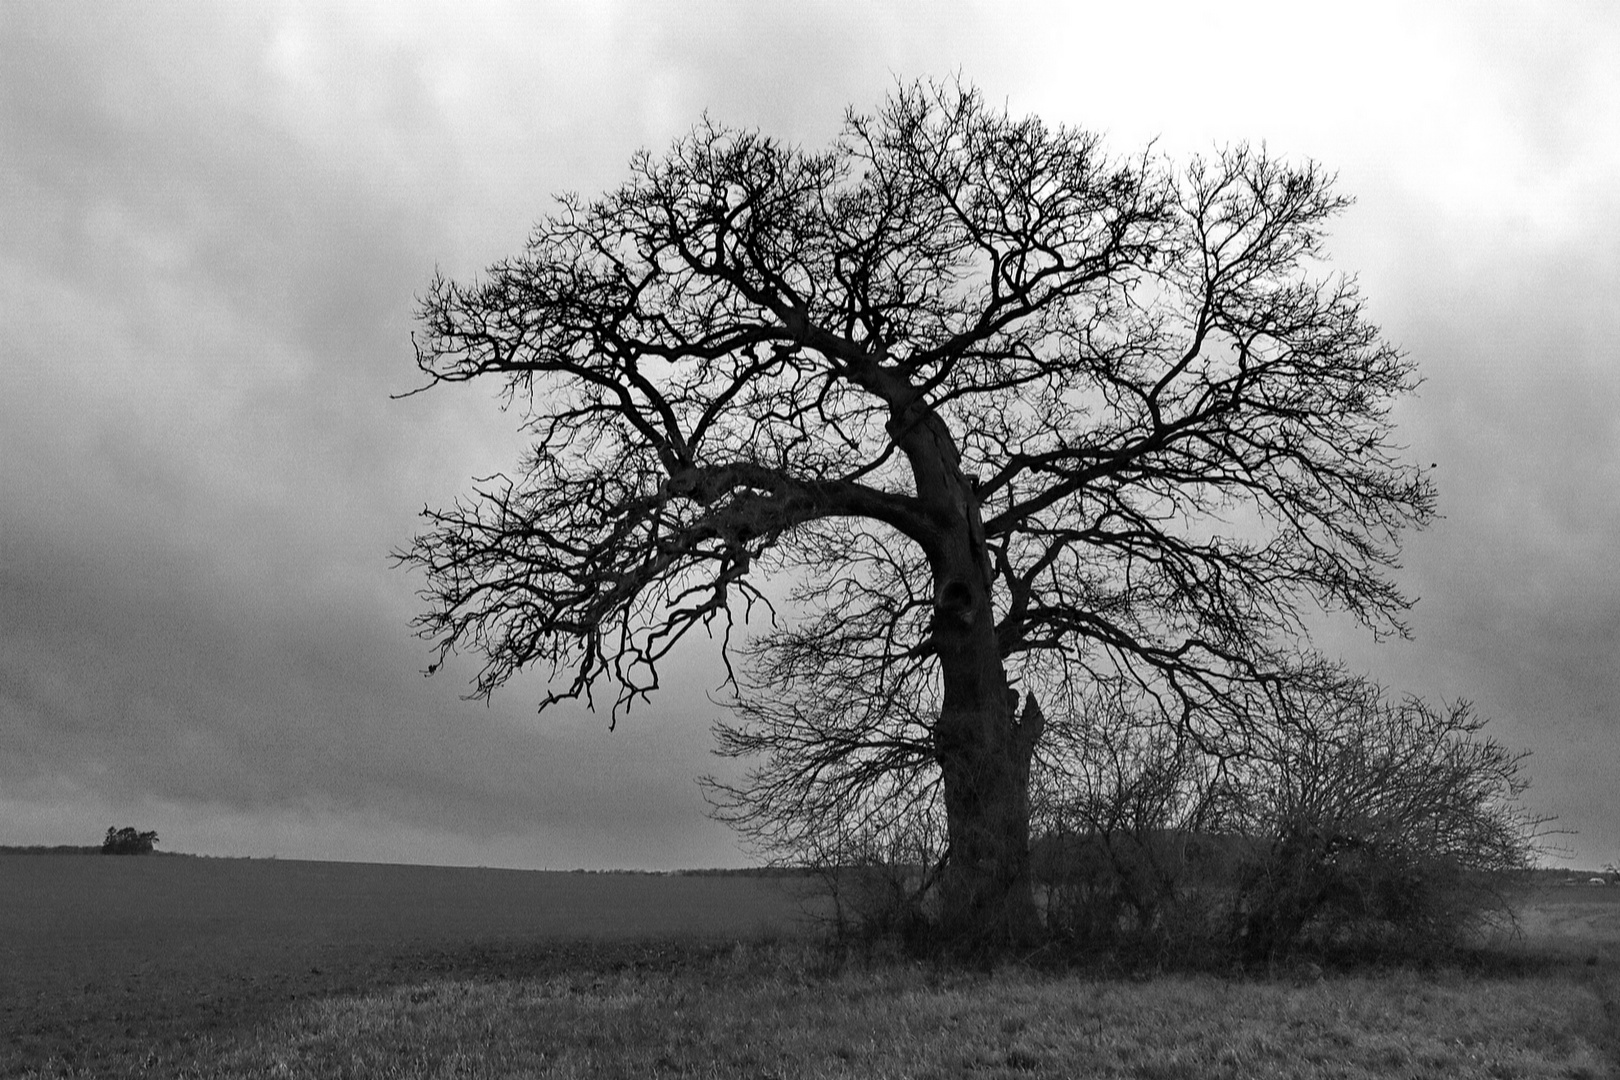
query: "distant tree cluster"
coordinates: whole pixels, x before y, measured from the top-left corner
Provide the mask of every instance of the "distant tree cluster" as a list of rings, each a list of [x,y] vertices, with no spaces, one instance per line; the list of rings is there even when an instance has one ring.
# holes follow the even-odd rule
[[[122,828],[109,827],[101,846],[100,853],[114,855],[151,854],[159,840],[159,834],[154,831],[139,831],[130,825]]]

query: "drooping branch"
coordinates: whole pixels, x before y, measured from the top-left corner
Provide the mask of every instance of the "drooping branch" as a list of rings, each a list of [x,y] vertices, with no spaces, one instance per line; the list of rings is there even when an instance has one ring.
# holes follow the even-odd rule
[[[599,677],[608,676],[622,688],[615,708],[644,697],[658,685],[657,662],[692,628],[731,618],[734,600],[750,606],[764,599],[749,579],[754,563],[789,532],[811,522],[839,518],[882,521],[926,547],[931,523],[913,499],[842,480],[806,481],[750,463],[682,468],[667,475],[644,455],[593,469],[552,459],[536,460],[521,484],[499,475],[484,484],[476,501],[424,514],[433,527],[400,557],[425,569],[436,587],[424,595],[432,607],[417,623],[437,644],[441,657],[468,643],[487,657],[475,689],[484,698],[518,671],[540,663],[569,679],[546,702],[586,695]]]

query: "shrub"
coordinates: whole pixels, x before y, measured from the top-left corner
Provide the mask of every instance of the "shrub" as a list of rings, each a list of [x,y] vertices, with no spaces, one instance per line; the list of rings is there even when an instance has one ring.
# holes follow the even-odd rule
[[[1084,701],[1073,714],[1050,719],[1032,782],[1032,873],[1049,934],[1057,941],[1088,950],[1124,951],[1172,962],[1190,962],[1225,944],[1222,915],[1232,890],[1233,845],[1245,842],[1224,828],[1220,763],[1191,740],[1138,713],[1123,695],[1099,693]]]
[[[864,819],[824,833],[808,863],[830,905],[830,927],[839,945],[856,945],[869,950],[875,946],[895,945],[910,950],[927,949],[933,940],[938,914],[938,879],[944,848],[935,817],[925,810],[885,820]]]
[[[1075,718],[1051,724],[1034,792],[1032,866],[1049,933],[1077,946],[1189,963],[1226,956],[1270,961],[1300,950],[1346,954],[1452,948],[1502,920],[1511,920],[1510,889],[1538,851],[1544,822],[1522,809],[1524,757],[1481,735],[1484,723],[1465,702],[1440,710],[1414,697],[1393,701],[1374,683],[1320,667],[1255,708],[1225,746],[1171,732],[1135,714],[1122,697],[1091,699]]]
[[[1527,785],[1521,770],[1524,757],[1479,734],[1484,723],[1465,701],[1440,710],[1414,697],[1391,703],[1377,686],[1360,681],[1344,684],[1279,725],[1275,740],[1244,778],[1244,802],[1253,843],[1240,867],[1232,927],[1242,952],[1252,959],[1275,957],[1300,948],[1359,952],[1453,947],[1510,914],[1507,887],[1532,864],[1545,819],[1531,817],[1518,802]]]
[[[1049,945],[1123,960],[1178,965],[1278,960],[1298,951],[1345,956],[1449,949],[1507,919],[1513,887],[1541,850],[1545,821],[1523,810],[1525,756],[1483,736],[1484,723],[1465,701],[1440,709],[1414,697],[1392,700],[1382,687],[1323,662],[1222,714],[1192,717],[1179,730],[1123,682],[1074,699],[1072,709],[1048,717],[1031,776],[1029,877]],[[791,809],[741,815],[777,861],[813,871],[837,939],[870,947],[885,941],[913,950],[940,943],[938,880],[949,854],[939,788],[916,778],[875,792],[837,773],[798,773],[775,789]]]

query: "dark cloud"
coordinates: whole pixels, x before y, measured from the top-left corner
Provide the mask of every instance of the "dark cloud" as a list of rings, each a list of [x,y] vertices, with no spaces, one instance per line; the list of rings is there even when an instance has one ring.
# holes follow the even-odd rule
[[[527,716],[535,687],[514,691],[514,708],[488,709],[458,701],[451,682],[421,680],[398,602],[375,574],[301,581],[290,575],[265,588],[159,547],[121,551],[116,538],[100,549],[74,550],[62,540],[8,531],[0,598],[8,615],[0,642],[0,708],[6,724],[7,753],[0,761],[0,791],[39,777],[64,777],[126,802],[148,796],[242,814],[290,808],[356,815],[380,809],[403,825],[425,828],[448,824],[472,839],[551,829],[610,836],[630,822],[656,831],[672,804],[691,814],[690,776],[704,765],[698,727],[659,728],[634,715],[611,735],[599,719],[566,710],[542,726]],[[637,776],[632,801],[617,787],[609,764],[616,761]],[[661,776],[646,757],[656,750],[670,770]]]
[[[1341,241],[1386,332],[1417,360],[1427,382],[1397,413],[1414,459],[1436,463],[1442,519],[1407,542],[1401,582],[1420,601],[1411,619],[1415,640],[1376,647],[1338,626],[1323,641],[1401,690],[1475,701],[1503,743],[1532,751],[1533,804],[1579,833],[1567,841],[1586,866],[1620,857],[1620,825],[1609,806],[1614,764],[1620,757],[1620,580],[1613,568],[1620,538],[1620,353],[1608,339],[1607,314],[1620,273],[1620,202],[1611,189],[1587,191],[1584,181],[1536,206],[1505,197],[1493,218],[1437,214],[1412,192],[1369,183]]]
[[[327,117],[278,113],[273,22],[199,8],[185,25],[84,25],[39,17],[18,36],[5,99],[7,278],[23,287],[8,349],[3,432],[6,517],[0,539],[0,713],[8,753],[0,761],[0,795],[65,783],[114,804],[155,799],[241,817],[287,811],[383,819],[475,839],[554,831],[611,863],[681,849],[668,824],[693,818],[692,775],[707,764],[700,739],[642,734],[677,770],[643,779],[628,810],[601,771],[635,736],[578,713],[532,721],[532,690],[492,710],[458,701],[456,684],[420,680],[425,648],[407,635],[414,583],[388,565],[388,550],[409,538],[415,510],[510,457],[516,443],[486,402],[464,395],[390,402],[389,393],[413,386],[408,337],[415,295],[441,252],[456,253],[435,213],[455,172],[430,160],[448,147],[405,63],[358,107],[358,78],[343,86]],[[309,39],[321,49],[339,44],[318,26]],[[643,839],[615,841],[628,822]]]
[[[1396,686],[1443,697],[1473,696],[1510,741],[1536,750],[1539,801],[1582,829],[1579,856],[1588,864],[1620,857],[1620,822],[1600,808],[1620,756],[1620,363],[1603,322],[1620,278],[1620,189],[1606,106],[1616,104],[1614,27],[1564,12],[1473,18],[1370,7],[1362,18],[1333,26],[1260,19],[1236,36],[1193,10],[1068,14],[1064,4],[1007,15],[966,4],[545,6],[471,15],[394,5],[380,12],[295,5],[0,5],[0,815],[30,833],[0,840],[69,842],[97,832],[111,813],[162,815],[177,847],[442,860],[638,866],[738,862],[732,841],[704,818],[692,777],[716,764],[706,756],[711,707],[703,696],[719,678],[708,652],[694,652],[689,669],[716,673],[679,686],[613,733],[580,709],[534,718],[532,682],[510,688],[489,707],[458,700],[473,662],[453,663],[444,677],[418,675],[427,656],[408,633],[415,581],[390,567],[386,555],[414,529],[414,512],[465,491],[469,477],[510,465],[520,441],[485,389],[388,396],[414,385],[409,336],[415,296],[436,268],[462,278],[516,249],[555,191],[606,188],[637,146],[662,146],[703,112],[810,145],[824,142],[848,105],[873,106],[896,79],[962,71],[1015,109],[1111,131],[1116,151],[1161,133],[1177,152],[1249,136],[1342,169],[1343,186],[1361,199],[1333,238],[1338,265],[1360,270],[1375,315],[1429,377],[1421,398],[1400,408],[1414,456],[1438,463],[1444,520],[1411,541],[1402,580],[1421,602],[1414,643],[1375,647],[1337,622],[1322,640]],[[1263,58],[1211,82],[1210,63],[1229,54]]]

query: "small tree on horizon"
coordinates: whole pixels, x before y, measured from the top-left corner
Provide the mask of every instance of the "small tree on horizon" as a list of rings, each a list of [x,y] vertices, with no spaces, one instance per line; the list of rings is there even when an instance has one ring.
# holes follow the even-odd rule
[[[1276,643],[1303,635],[1306,611],[1342,610],[1380,634],[1401,634],[1408,601],[1389,579],[1401,532],[1432,517],[1434,488],[1393,442],[1389,406],[1418,383],[1413,366],[1366,318],[1354,281],[1320,271],[1322,230],[1347,204],[1323,169],[1241,146],[1176,168],[1148,153],[1115,159],[1093,134],[996,111],[973,88],[951,83],[901,86],[875,115],[850,112],[833,146],[811,151],[705,120],[661,156],[637,153],[625,185],[594,200],[565,195],[518,254],[470,285],[435,278],[422,305],[415,360],[432,384],[491,378],[533,442],[517,474],[482,480],[471,498],[436,511],[400,559],[427,574],[420,628],[443,660],[462,647],[483,655],[473,693],[483,697],[531,666],[553,679],[541,707],[609,687],[614,714],[657,689],[672,647],[694,629],[719,627],[739,719],[721,727],[722,750],[761,762],[745,783],[714,789],[723,815],[746,829],[794,828],[795,812],[906,815],[908,802],[937,798],[944,809],[943,919],[950,930],[984,940],[1026,937],[1038,923],[1029,878],[1029,777],[1047,714],[1101,680],[1123,681],[1158,708],[1159,722],[1211,746],[1243,747],[1249,698],[1277,690],[1289,669]],[[745,678],[731,670],[732,621],[767,601],[769,577],[794,583],[790,610],[750,643]]]
[[[129,854],[151,854],[160,840],[157,831],[140,831],[131,826],[126,826],[122,828],[108,827],[101,848],[101,853],[118,855]]]

